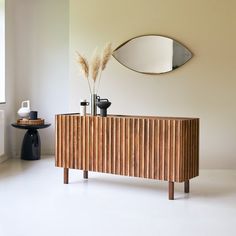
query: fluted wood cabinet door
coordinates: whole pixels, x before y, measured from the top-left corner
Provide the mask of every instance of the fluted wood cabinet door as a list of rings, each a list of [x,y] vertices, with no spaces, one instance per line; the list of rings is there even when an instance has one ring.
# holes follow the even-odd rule
[[[56,166],[60,167],[115,174],[170,181],[177,182],[182,182],[199,175],[199,118],[176,118],[154,117],[126,116],[120,116],[112,115],[107,117],[93,116],[81,116],[78,114],[67,114],[63,115],[56,115]]]

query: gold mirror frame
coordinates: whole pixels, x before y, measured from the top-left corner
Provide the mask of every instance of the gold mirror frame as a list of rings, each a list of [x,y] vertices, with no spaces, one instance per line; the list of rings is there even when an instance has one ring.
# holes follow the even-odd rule
[[[193,55],[189,49],[176,40],[165,36],[159,35],[149,34],[151,35],[144,35],[135,37],[128,40],[123,43],[115,49],[113,53],[113,57],[121,64],[126,67],[136,72],[146,74],[153,74],[151,75],[166,73],[175,70],[183,65],[193,57]]]

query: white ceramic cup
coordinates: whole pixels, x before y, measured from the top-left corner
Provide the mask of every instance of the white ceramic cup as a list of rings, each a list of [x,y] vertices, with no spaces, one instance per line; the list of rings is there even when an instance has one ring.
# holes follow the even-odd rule
[[[86,106],[90,105],[89,104],[86,100],[87,99],[82,99],[80,102],[80,114],[81,116],[85,116],[86,114]]]

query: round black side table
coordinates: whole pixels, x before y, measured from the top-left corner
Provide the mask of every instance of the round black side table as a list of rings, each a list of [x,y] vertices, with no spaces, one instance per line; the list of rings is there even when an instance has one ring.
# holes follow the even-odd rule
[[[52,124],[33,125],[23,125],[15,123],[12,123],[11,125],[16,128],[22,129],[26,129],[27,131],[24,136],[21,149],[21,159],[26,160],[38,160],[40,159],[41,151],[41,146],[40,137],[38,132],[37,129],[41,129],[49,127]]]

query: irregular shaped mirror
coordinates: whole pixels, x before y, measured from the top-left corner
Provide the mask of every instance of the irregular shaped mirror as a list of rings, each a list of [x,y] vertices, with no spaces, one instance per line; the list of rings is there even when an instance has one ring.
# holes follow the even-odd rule
[[[114,58],[123,65],[134,71],[147,74],[156,74],[165,73],[173,70],[181,66],[185,63],[192,58],[192,53],[188,49],[178,42],[170,38],[162,36],[154,35],[145,35],[136,37],[127,41],[115,49],[113,53]]]

